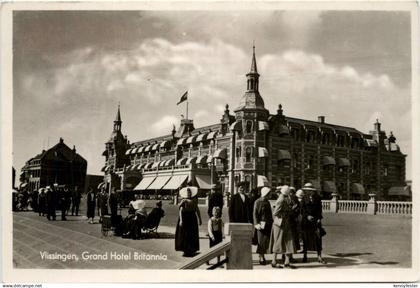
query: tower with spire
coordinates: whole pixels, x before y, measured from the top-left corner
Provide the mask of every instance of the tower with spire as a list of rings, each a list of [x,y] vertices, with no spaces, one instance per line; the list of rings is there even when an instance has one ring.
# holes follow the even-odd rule
[[[129,165],[130,161],[128,157],[125,155],[125,151],[128,149],[129,145],[127,137],[123,136],[121,129],[122,127],[122,123],[120,109],[120,103],[118,106],[117,113],[114,122],[113,130],[110,139],[105,143],[106,149],[102,155],[106,157],[104,169],[106,174],[117,169],[123,168],[125,165]]]
[[[246,90],[240,101],[239,105],[235,110],[236,127],[241,127],[237,135],[235,151],[235,177],[236,181],[247,181],[252,189],[257,186],[257,175],[267,175],[266,162],[267,162],[266,153],[268,144],[266,127],[268,127],[268,120],[269,112],[264,105],[264,101],[259,92],[259,76],[255,52],[255,45],[253,45],[252,57],[250,70],[246,75]]]

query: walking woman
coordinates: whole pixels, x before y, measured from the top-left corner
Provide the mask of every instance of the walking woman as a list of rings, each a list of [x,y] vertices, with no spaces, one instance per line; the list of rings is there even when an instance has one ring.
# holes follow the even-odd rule
[[[197,187],[187,187],[180,190],[180,195],[183,199],[179,206],[179,217],[176,229],[175,238],[175,250],[184,252],[183,256],[188,257],[194,256],[199,249],[199,228],[198,226],[202,224],[200,212],[197,203],[193,198],[197,195],[198,189]]]
[[[93,224],[93,220],[95,215],[95,209],[96,199],[95,194],[92,188],[89,188],[89,190],[87,196],[87,216],[90,224]]]
[[[277,262],[277,255],[281,254],[285,255],[284,266],[286,268],[296,268],[290,264],[290,259],[293,253],[296,253],[294,243],[294,239],[291,227],[291,217],[293,217],[292,204],[291,200],[289,196],[290,191],[289,186],[285,185],[280,188],[280,194],[276,202],[273,214],[274,218],[273,226],[270,241],[270,249],[273,254],[272,267],[277,268],[284,268],[279,264]]]
[[[268,199],[271,189],[268,187],[263,187],[261,190],[261,197],[256,200],[254,204],[253,214],[254,226],[257,232],[257,249],[256,251],[259,255],[259,261],[260,265],[266,265],[266,261],[265,256],[269,249],[270,238],[272,227],[273,222],[272,211],[270,203]]]

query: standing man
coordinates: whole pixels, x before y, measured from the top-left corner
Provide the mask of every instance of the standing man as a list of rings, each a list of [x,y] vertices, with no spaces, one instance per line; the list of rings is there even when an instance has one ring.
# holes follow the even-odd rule
[[[61,206],[61,219],[62,221],[66,221],[66,213],[68,206],[68,201],[70,198],[68,187],[65,184],[64,188],[63,188],[59,190]]]
[[[57,192],[54,186],[53,190],[50,186],[47,186],[46,188],[47,192],[46,196],[47,202],[47,219],[50,220],[56,220],[56,212],[57,196]]]
[[[229,208],[229,219],[231,223],[253,223],[253,207],[251,207],[251,203],[249,197],[245,194],[246,186],[247,182],[240,182],[238,185],[238,193],[232,196]]]
[[[78,188],[78,186],[75,186],[72,195],[72,204],[71,213],[73,217],[75,211],[76,215],[77,217],[78,215],[81,198],[81,194]]]
[[[220,217],[222,214],[222,209],[224,205],[224,201],[222,193],[216,192],[215,187],[212,187],[208,200],[208,214],[210,219],[213,215],[212,210],[213,212],[213,207],[219,207],[220,209]]]

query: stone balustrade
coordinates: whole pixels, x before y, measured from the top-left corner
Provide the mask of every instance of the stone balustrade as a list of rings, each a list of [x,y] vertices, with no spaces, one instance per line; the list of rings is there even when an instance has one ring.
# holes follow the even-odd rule
[[[375,194],[369,194],[369,201],[351,200],[339,200],[336,194],[332,194],[332,200],[322,200],[322,206],[323,212],[340,213],[352,213],[369,214],[373,215],[378,214],[382,214],[407,215],[412,215],[412,202],[381,201],[376,201]]]

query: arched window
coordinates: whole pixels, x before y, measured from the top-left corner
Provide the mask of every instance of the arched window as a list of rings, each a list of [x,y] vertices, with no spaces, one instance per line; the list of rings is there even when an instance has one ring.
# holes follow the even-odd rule
[[[246,133],[248,134],[252,133],[252,130],[253,126],[252,128],[253,124],[252,121],[247,121],[246,124]]]
[[[251,147],[247,147],[246,150],[246,162],[251,162],[252,151]]]

